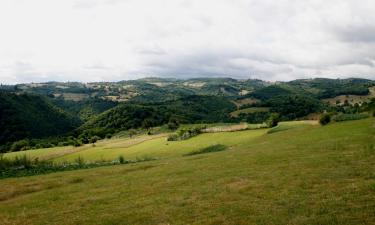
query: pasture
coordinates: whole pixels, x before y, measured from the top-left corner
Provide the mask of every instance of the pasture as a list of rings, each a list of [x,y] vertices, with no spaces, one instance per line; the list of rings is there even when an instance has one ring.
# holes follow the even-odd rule
[[[126,140],[112,140],[99,146],[80,151],[88,159],[95,159],[102,156],[117,157],[119,153],[129,158],[144,154],[160,157],[159,160],[134,164],[103,167],[92,169],[71,171],[31,177],[5,179],[0,181],[0,224],[206,224],[348,224],[375,224],[375,119],[370,119],[337,123],[323,126],[301,123],[289,124],[292,128],[267,134],[268,129],[221,133],[207,133],[182,142],[167,143],[164,137],[160,137],[127,147],[122,147]],[[228,146],[227,150],[185,157],[181,155],[209,146],[220,144]],[[60,157],[53,160],[69,160],[77,152]],[[111,144],[112,148],[104,148]]]

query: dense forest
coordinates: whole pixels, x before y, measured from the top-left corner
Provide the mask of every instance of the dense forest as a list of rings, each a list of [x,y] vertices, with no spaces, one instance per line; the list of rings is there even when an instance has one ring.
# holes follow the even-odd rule
[[[311,114],[324,112],[350,114],[374,110],[374,93],[369,90],[375,85],[374,81],[363,79],[309,79],[286,82],[267,82],[259,80],[239,80],[228,78],[204,78],[183,80],[156,78],[145,78],[131,81],[88,83],[88,84],[73,82],[64,83],[54,82],[35,84],[1,85],[0,90],[0,151],[19,150],[28,147],[47,147],[53,145],[65,145],[85,143],[94,138],[103,138],[114,133],[131,129],[144,129],[169,124],[171,129],[176,128],[180,124],[231,122],[263,123],[276,114],[279,120],[293,120],[307,117]],[[341,96],[333,105],[327,99]],[[356,102],[348,96],[358,96]],[[235,117],[230,113],[241,110]],[[346,99],[343,103],[339,99]]]
[[[12,93],[0,92],[0,144],[2,145],[22,139],[29,138],[42,138],[51,136],[62,135],[73,130],[80,125],[79,119],[62,110],[54,105],[45,97],[36,95],[22,94],[18,95]]]

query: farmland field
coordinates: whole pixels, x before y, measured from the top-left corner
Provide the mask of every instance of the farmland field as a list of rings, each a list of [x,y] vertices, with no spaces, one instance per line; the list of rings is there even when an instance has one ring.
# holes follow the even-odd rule
[[[105,151],[112,152],[109,157],[116,157],[120,153],[129,158],[142,154],[147,154],[160,157],[159,160],[147,162],[57,173],[45,175],[1,180],[0,193],[0,224],[205,224],[375,224],[375,119],[366,119],[332,124],[323,127],[314,125],[296,123],[292,128],[268,134],[266,129],[262,130],[207,134],[201,135],[185,141],[166,144],[165,138],[161,137],[150,140],[125,148],[120,147],[127,140],[111,140],[114,149],[97,146],[98,150],[89,149],[81,151],[85,158],[94,159]],[[185,153],[212,144],[223,144],[231,147],[224,151],[193,156],[181,156]],[[67,154],[64,160],[70,160],[71,154]]]

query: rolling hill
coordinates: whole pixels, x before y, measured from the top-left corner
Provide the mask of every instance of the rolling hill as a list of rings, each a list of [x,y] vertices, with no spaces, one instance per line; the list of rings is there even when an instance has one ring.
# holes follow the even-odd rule
[[[0,191],[0,224],[211,224],[373,224],[375,220],[375,183],[374,174],[375,151],[374,147],[375,121],[371,119],[335,123],[325,126],[302,124],[288,124],[288,129],[270,133],[265,130],[245,131],[214,134],[206,134],[172,145],[166,145],[165,139],[161,137],[136,144],[129,144],[127,139],[104,142],[81,152],[86,157],[100,158],[100,154],[113,153],[111,158],[123,153],[128,158],[146,154],[158,156],[157,160],[147,162],[57,173],[39,176],[1,180]],[[224,151],[184,157],[185,152],[193,151],[210,144],[220,143],[229,147]]]

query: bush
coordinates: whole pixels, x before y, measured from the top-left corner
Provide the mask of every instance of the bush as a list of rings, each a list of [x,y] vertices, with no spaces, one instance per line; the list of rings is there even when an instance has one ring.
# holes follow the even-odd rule
[[[79,156],[78,157],[75,161],[81,168],[85,163],[84,159],[82,158],[84,157]]]
[[[167,141],[178,141],[179,140],[179,136],[176,134],[172,134],[168,136]]]
[[[78,139],[74,140],[74,145],[73,143],[74,147],[78,147],[83,145],[82,141]]]
[[[192,137],[199,135],[202,132],[200,131],[206,127],[204,126],[198,126],[196,127],[189,128],[185,129],[182,129],[178,130],[176,134],[173,134],[169,136],[167,140],[170,141],[186,140]]]
[[[90,143],[96,143],[99,139],[100,141],[100,137],[98,136],[94,136],[90,138]]]
[[[29,147],[29,141],[26,139],[18,141],[17,141],[12,144],[10,150],[13,151],[17,151],[24,150]]]
[[[170,119],[170,121],[168,123],[168,128],[171,130],[177,130],[179,126],[179,122],[175,119]]]
[[[271,114],[271,115],[266,122],[266,123],[270,128],[273,127],[277,126],[279,121],[279,115],[275,113]]]
[[[126,162],[125,158],[124,158],[121,154],[118,158],[120,164],[125,164]]]
[[[319,122],[321,125],[325,125],[329,123],[330,123],[331,119],[331,116],[328,114],[324,114],[320,117]]]

